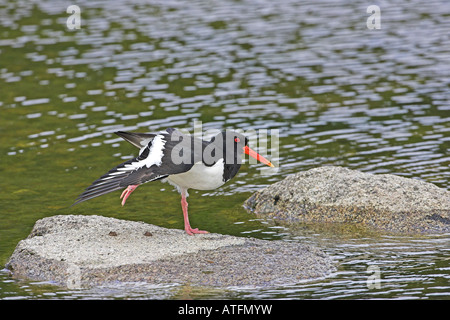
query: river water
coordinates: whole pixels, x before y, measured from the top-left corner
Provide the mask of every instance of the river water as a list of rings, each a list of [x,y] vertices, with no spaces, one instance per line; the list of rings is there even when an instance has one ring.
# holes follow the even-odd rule
[[[259,139],[253,146],[278,165],[277,171],[264,172],[261,165],[245,164],[234,179],[220,189],[206,192],[190,191],[191,225],[213,232],[275,240],[306,242],[319,246],[336,260],[339,270],[329,278],[277,288],[194,288],[184,285],[116,284],[106,287],[78,290],[62,289],[47,283],[14,280],[4,271],[0,273],[0,299],[23,299],[147,298],[154,299],[205,298],[241,299],[258,298],[370,299],[375,298],[416,299],[450,299],[450,235],[406,236],[377,234],[347,226],[286,226],[257,218],[243,210],[242,203],[253,191],[282,179],[288,174],[326,165],[337,165],[372,173],[390,173],[433,183],[449,190],[450,138],[450,3],[446,0],[378,2],[266,0],[186,1],[76,1],[81,11],[78,30],[73,11],[66,12],[70,1],[22,1],[0,2],[0,204],[0,266],[4,265],[19,241],[27,236],[36,220],[58,214],[93,214],[142,221],[170,228],[182,228],[183,224],[178,194],[168,184],[150,183],[133,193],[124,208],[120,206],[119,193],[113,193],[70,208],[77,195],[94,180],[114,166],[133,156],[137,151],[112,133],[117,130],[151,132],[171,127],[192,129],[201,123],[203,130],[233,128],[267,135],[267,140]],[[369,29],[367,7],[373,4],[380,7],[380,29]]]

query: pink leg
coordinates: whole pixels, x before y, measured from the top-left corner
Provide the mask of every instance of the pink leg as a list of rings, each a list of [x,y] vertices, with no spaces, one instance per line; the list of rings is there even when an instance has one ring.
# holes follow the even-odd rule
[[[124,206],[126,201],[131,194],[139,185],[129,185],[123,192],[120,197],[121,200],[123,198],[121,205]]]
[[[182,192],[181,195],[182,195],[181,202],[183,213],[184,218],[185,230],[188,235],[201,234],[205,234],[209,233],[208,231],[198,230],[198,228],[193,229],[190,225],[188,215],[188,202],[187,204],[185,192]]]

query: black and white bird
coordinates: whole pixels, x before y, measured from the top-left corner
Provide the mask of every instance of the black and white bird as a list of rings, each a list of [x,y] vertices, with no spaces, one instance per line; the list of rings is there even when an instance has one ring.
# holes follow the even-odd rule
[[[138,186],[147,182],[158,180],[166,180],[177,188],[181,195],[181,203],[184,219],[185,232],[190,235],[208,233],[207,231],[199,230],[190,226],[188,215],[188,204],[186,200],[188,189],[205,190],[210,190],[218,188],[234,177],[240,169],[244,153],[273,168],[272,163],[248,147],[248,139],[243,135],[234,131],[227,130],[216,135],[209,141],[205,141],[171,128],[155,134],[150,133],[114,132],[130,143],[140,149],[138,156],[115,167],[95,181],[77,198],[75,204],[118,190],[125,188],[120,197],[123,206],[130,195]]]

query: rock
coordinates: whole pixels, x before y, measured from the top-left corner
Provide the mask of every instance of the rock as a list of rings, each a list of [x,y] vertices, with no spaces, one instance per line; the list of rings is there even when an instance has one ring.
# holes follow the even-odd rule
[[[129,221],[99,216],[59,215],[38,220],[27,239],[20,241],[6,265],[14,277],[42,281],[47,281],[70,288],[87,287],[120,281],[127,282],[146,282],[159,284],[186,283],[193,285],[225,287],[232,286],[277,286],[324,277],[336,270],[334,262],[325,254],[314,246],[280,241],[271,241],[214,234],[189,236],[182,230],[168,229],[140,222]]]
[[[340,167],[321,167],[291,175],[284,179],[257,192],[244,202],[245,207],[259,216],[283,220],[288,222],[327,223],[343,223],[358,224],[372,229],[398,233],[443,233],[450,232],[450,192],[435,185],[418,180],[406,178],[390,174],[371,174]]]

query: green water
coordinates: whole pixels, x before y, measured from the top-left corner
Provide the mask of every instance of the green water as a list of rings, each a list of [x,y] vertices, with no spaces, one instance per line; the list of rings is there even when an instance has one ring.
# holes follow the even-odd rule
[[[71,291],[45,284],[14,280],[6,272],[0,273],[0,298],[187,298],[429,298],[446,299],[450,298],[449,235],[418,237],[373,234],[358,230],[318,226],[283,226],[256,218],[243,209],[242,204],[253,191],[279,180],[291,173],[325,165],[338,165],[373,173],[390,173],[431,182],[443,188],[449,189],[450,139],[450,37],[450,4],[445,1],[399,1],[394,5],[382,4],[382,27],[379,31],[366,29],[366,2],[357,1],[350,5],[343,1],[314,1],[310,3],[285,0],[251,3],[244,1],[190,1],[189,7],[181,1],[124,2],[81,2],[81,29],[67,30],[67,3],[62,1],[41,1],[32,5],[27,1],[9,1],[0,3],[0,266],[4,265],[19,241],[27,236],[36,220],[58,214],[94,214],[146,222],[170,228],[183,228],[179,194],[169,185],[156,182],[140,187],[121,208],[118,191],[72,207],[74,200],[89,184],[111,168],[136,154],[136,149],[113,134],[117,130],[151,132],[173,127],[192,129],[195,121],[201,121],[204,129],[269,129],[279,131],[279,157],[270,149],[263,155],[279,163],[279,170],[271,175],[261,175],[261,165],[244,165],[236,177],[222,188],[209,192],[189,191],[191,226],[217,233],[314,243],[339,262],[339,271],[329,279],[278,288],[252,290],[240,289],[221,290],[187,287],[180,285],[155,286],[139,284]],[[379,265],[383,281],[380,290],[366,287],[368,265]]]

